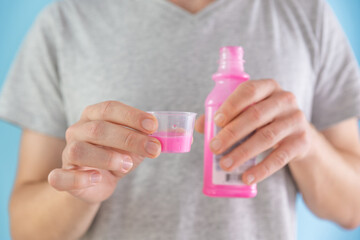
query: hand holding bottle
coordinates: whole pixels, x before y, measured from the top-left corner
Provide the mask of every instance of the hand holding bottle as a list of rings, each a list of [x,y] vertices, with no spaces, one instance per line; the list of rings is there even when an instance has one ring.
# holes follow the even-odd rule
[[[215,113],[214,120],[217,125],[223,129],[211,140],[210,147],[213,153],[218,154],[222,153],[228,148],[241,139],[255,131],[252,136],[220,160],[220,166],[226,171],[231,171],[243,164],[248,160],[268,149],[274,149],[261,163],[249,169],[243,174],[242,179],[246,184],[254,184],[268,177],[285,166],[290,161],[301,159],[308,155],[311,149],[311,140],[309,136],[311,127],[296,102],[296,97],[290,92],[284,91],[275,80],[269,79],[264,79],[260,80],[248,81],[239,85]],[[196,123],[196,130],[202,132],[204,127],[204,117],[200,117]]]

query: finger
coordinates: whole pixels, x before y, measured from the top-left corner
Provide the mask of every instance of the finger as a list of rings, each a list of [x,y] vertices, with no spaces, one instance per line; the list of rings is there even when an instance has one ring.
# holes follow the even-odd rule
[[[302,125],[300,124],[303,116],[301,111],[297,111],[284,118],[279,119],[268,125],[256,131],[253,136],[237,147],[231,152],[223,157],[220,161],[220,165],[224,170],[228,171],[232,171],[250,159],[271,148],[285,138],[291,134],[297,134],[301,129]]]
[[[214,116],[214,120],[217,125],[221,127],[225,126],[229,122],[245,109],[251,105],[264,99],[271,95],[274,92],[280,89],[279,84],[275,80],[269,79],[265,79],[259,80],[248,81],[239,85],[236,89],[225,101],[220,107]]]
[[[123,150],[120,150],[112,148],[107,148],[113,151],[117,152],[121,154],[129,156],[131,159],[133,164],[131,169],[127,172],[125,172],[122,170],[115,170],[117,171],[111,170],[110,172],[115,176],[119,178],[121,178],[135,169],[143,162],[144,158],[144,157],[137,154],[128,152]]]
[[[65,166],[71,166],[90,167],[102,169],[106,170],[119,171],[126,173],[133,167],[133,162],[131,157],[126,154],[122,154],[112,150],[99,147],[89,143],[83,142],[70,142],[66,147],[63,152],[63,162]]]
[[[268,124],[273,121],[277,117],[281,117],[287,114],[297,108],[296,100],[294,95],[289,92],[281,91],[274,94],[270,97],[258,103],[251,106],[229,123],[214,137],[210,143],[211,150],[216,154],[219,154],[223,152],[238,141],[244,138],[257,129]]]
[[[51,186],[60,191],[68,191],[81,189],[90,187],[100,182],[102,178],[100,173],[94,170],[88,171],[67,170],[63,169],[53,169],[48,176],[48,181]]]
[[[195,125],[195,130],[200,133],[204,133],[204,127],[205,117],[206,116],[202,115],[196,120]]]
[[[156,117],[151,114],[132,107],[117,101],[108,101],[89,106],[85,109],[81,117],[81,120],[89,120],[87,121],[102,120],[107,121],[126,126],[148,134],[155,132],[158,127],[158,123]]]
[[[80,125],[76,125],[76,127],[70,127],[67,132],[67,137],[70,139],[82,142],[88,142],[94,144],[113,148],[123,150],[134,153],[138,154],[145,157],[154,158],[160,154],[161,150],[161,143],[157,139],[138,132],[130,129],[110,122],[102,121],[89,121],[91,122],[86,122]]]
[[[243,182],[250,185],[251,184],[257,183],[263,180],[282,168],[290,161],[295,158],[304,151],[306,150],[306,145],[308,140],[304,134],[300,134],[290,138],[285,141],[275,150],[261,162],[257,165],[247,170],[243,175]]]

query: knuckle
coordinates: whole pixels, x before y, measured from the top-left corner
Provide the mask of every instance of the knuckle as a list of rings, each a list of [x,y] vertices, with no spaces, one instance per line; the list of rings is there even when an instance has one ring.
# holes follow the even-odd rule
[[[75,164],[79,164],[81,157],[83,153],[83,145],[80,143],[82,142],[72,142],[67,146],[66,150],[63,151],[64,156],[63,160],[64,159],[70,162]]]
[[[280,86],[278,82],[274,79],[269,79],[267,80],[271,83],[270,84],[276,87],[279,87]]]
[[[310,138],[309,134],[305,131],[304,132],[300,134],[298,138],[301,144],[306,146],[310,145]]]
[[[237,160],[235,159],[246,159],[246,160],[250,159],[250,153],[248,149],[244,147],[238,147],[235,154],[237,156],[233,159]]]
[[[295,111],[293,115],[295,121],[299,123],[304,123],[306,122],[306,118],[304,113],[300,110],[299,109]]]
[[[296,97],[293,93],[288,91],[284,91],[283,93],[282,91],[282,97],[284,101],[292,105],[296,105]]]
[[[251,108],[251,116],[253,120],[257,121],[261,120],[263,116],[263,112],[257,105],[253,105]]]
[[[279,150],[274,157],[274,159],[273,160],[276,167],[280,168],[286,165],[289,159],[289,153],[287,151],[283,150]]]
[[[135,114],[131,111],[123,111],[122,113],[122,117],[126,123],[134,122],[134,121],[136,118]]]
[[[228,126],[224,128],[223,127],[223,132],[225,136],[225,139],[236,139],[237,137],[236,130],[232,127]]]
[[[94,106],[95,105],[88,105],[90,106],[86,106],[83,111],[81,117],[85,117],[86,116],[93,110]]]
[[[251,98],[254,98],[255,97],[257,93],[257,89],[255,83],[251,82],[253,81],[248,81],[243,84],[244,92],[245,90],[246,94]]]
[[[100,105],[101,113],[100,112],[101,119],[107,119],[107,118],[112,111],[113,109],[113,107],[115,103],[115,101],[106,101],[104,102]]]
[[[269,163],[264,163],[262,166],[264,173],[263,175],[266,177],[270,175],[271,173],[271,165],[270,167]]]
[[[105,125],[103,121],[92,121],[87,124],[87,135],[92,139],[97,139],[101,137],[104,133],[104,131]]]
[[[229,99],[226,104],[226,108],[225,106],[223,107],[222,107],[221,111],[226,114],[227,113],[231,113],[237,109],[237,103],[235,102],[233,101],[235,100]]]
[[[269,128],[265,128],[260,131],[260,134],[261,136],[266,142],[271,144],[272,143],[275,141],[277,135],[275,131],[271,128],[267,127]]]
[[[128,131],[124,136],[124,141],[123,139],[124,147],[127,148],[133,148],[134,145],[135,147],[136,141],[136,134],[134,132],[130,131]]]
[[[284,104],[283,105],[283,100],[281,96],[277,95],[276,99],[275,97],[273,103],[273,108],[282,109]]]
[[[301,133],[298,138],[300,141],[304,143],[307,142],[308,138],[307,134],[308,135],[305,131]]]

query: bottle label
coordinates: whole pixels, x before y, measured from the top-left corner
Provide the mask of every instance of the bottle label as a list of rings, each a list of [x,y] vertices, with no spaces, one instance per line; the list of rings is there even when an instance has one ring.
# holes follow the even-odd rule
[[[256,157],[253,158],[249,160],[231,172],[227,172],[223,170],[220,166],[220,159],[225,155],[229,153],[238,146],[249,138],[252,134],[251,134],[246,137],[245,138],[240,140],[231,147],[228,150],[221,154],[217,155],[213,154],[213,169],[212,180],[214,185],[245,185],[242,180],[242,175],[246,170],[255,165],[256,161]],[[214,136],[222,129],[215,125],[214,132]]]

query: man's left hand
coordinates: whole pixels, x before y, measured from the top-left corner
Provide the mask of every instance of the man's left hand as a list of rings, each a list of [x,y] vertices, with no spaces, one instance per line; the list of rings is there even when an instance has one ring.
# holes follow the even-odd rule
[[[253,133],[255,133],[248,139],[222,158],[220,162],[221,167],[226,171],[231,171],[243,164],[250,159],[269,149],[274,149],[263,161],[247,170],[243,175],[243,181],[247,184],[253,184],[263,180],[282,168],[291,161],[305,159],[311,150],[311,126],[306,119],[304,114],[299,108],[297,104],[295,95],[289,91],[284,91],[276,81],[271,79],[258,80],[248,81],[239,85],[236,89],[219,108],[214,117],[214,122],[223,129],[210,141],[210,148],[214,154],[220,154],[224,152],[238,141]],[[196,130],[203,133],[204,125],[204,116],[201,116],[196,123]]]

